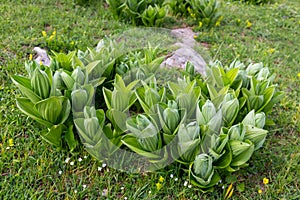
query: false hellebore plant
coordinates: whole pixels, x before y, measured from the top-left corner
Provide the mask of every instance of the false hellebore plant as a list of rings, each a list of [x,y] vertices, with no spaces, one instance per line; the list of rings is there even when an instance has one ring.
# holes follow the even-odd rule
[[[100,85],[105,79],[101,77],[93,80],[88,80],[87,69],[95,67],[97,63],[93,62],[85,66],[81,60],[75,55],[75,51],[68,54],[53,52],[54,56],[51,60],[50,66],[45,66],[41,63],[37,63],[33,61],[26,62],[25,65],[28,75],[27,77],[19,75],[13,75],[11,78],[14,83],[20,90],[23,96],[24,97],[17,98],[16,102],[19,109],[24,113],[41,124],[47,127],[47,130],[41,132],[41,137],[48,142],[56,147],[60,148],[66,143],[72,152],[78,144],[74,133],[72,111],[83,110],[84,106],[91,103],[94,92],[94,87]],[[83,90],[78,91],[77,88],[83,86]],[[93,85],[84,85],[89,82]],[[71,96],[73,97],[73,101],[71,103]]]
[[[44,66],[32,61],[28,61],[25,65],[28,73],[28,77],[16,75],[12,76],[12,80],[22,93],[23,97],[17,98],[17,106],[21,111],[41,124],[47,127],[46,131],[41,132],[41,137],[56,147],[61,147],[63,139],[68,144],[70,149],[73,150],[76,146],[77,142],[74,138],[73,127],[73,122],[70,117],[71,107],[71,103],[68,97],[67,97],[70,93],[71,84],[74,84],[74,77],[76,80],[77,76],[74,72],[73,76],[63,71],[59,72],[60,71],[53,72],[50,67]],[[70,78],[69,81],[66,77]]]
[[[228,66],[223,67],[220,62],[212,63],[207,70],[207,77],[202,77],[192,72],[193,66],[189,65],[183,76],[176,81],[170,81],[163,85],[157,84],[155,74],[143,80],[125,81],[122,73],[118,75],[118,51],[114,48],[107,50],[102,44],[97,50],[91,50],[84,52],[79,51],[77,57],[75,53],[55,55],[49,67],[30,61],[26,63],[27,77],[16,75],[12,76],[12,80],[20,90],[23,96],[17,99],[17,105],[21,111],[38,122],[46,126],[47,130],[40,134],[44,139],[59,148],[65,142],[72,151],[77,146],[76,136],[73,128],[75,123],[78,136],[88,152],[98,159],[107,161],[111,158],[118,158],[116,163],[121,170],[124,161],[131,162],[136,160],[125,157],[129,151],[133,155],[137,155],[153,165],[149,170],[159,169],[174,161],[181,163],[188,172],[192,183],[198,186],[204,191],[212,190],[223,174],[233,172],[245,167],[255,151],[262,147],[267,135],[268,131],[263,129],[265,125],[271,125],[272,121],[267,117],[275,103],[279,101],[283,95],[273,83],[274,76],[270,74],[269,70],[261,64],[251,64],[246,66],[236,60]],[[95,99],[95,106],[93,100],[95,96],[103,99]],[[94,95],[99,90],[99,96]],[[137,64],[136,68],[142,67]]]

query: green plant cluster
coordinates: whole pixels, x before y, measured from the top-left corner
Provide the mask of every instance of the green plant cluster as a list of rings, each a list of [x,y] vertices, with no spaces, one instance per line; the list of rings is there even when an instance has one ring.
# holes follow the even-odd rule
[[[147,64],[158,67],[157,63],[161,63],[164,57],[158,57],[159,49],[149,47],[142,55],[141,52],[132,52],[128,55],[123,55],[121,49],[125,49],[121,45],[111,41],[105,48],[99,44],[97,49],[89,49],[85,52],[81,51],[73,51],[67,54],[52,52],[51,62],[50,66],[46,66],[41,63],[38,63],[32,60],[25,62],[25,68],[28,74],[26,77],[21,75],[13,75],[11,78],[13,82],[20,90],[23,96],[17,99],[17,105],[21,111],[48,128],[40,134],[42,138],[51,144],[59,148],[63,148],[67,145],[71,152],[79,145],[74,132],[72,110],[75,114],[78,110],[83,110],[84,105],[92,103],[95,88],[105,82],[110,82],[114,77],[116,73],[123,75],[129,70],[136,71],[136,74],[129,77],[129,80],[138,78],[144,71],[148,73],[156,69],[144,68],[135,69],[139,66]],[[84,94],[73,91],[78,87],[83,85],[87,93]],[[71,97],[81,99],[80,103],[73,103]]]
[[[192,18],[200,22],[201,24],[201,26],[212,27],[219,24],[222,19],[221,13],[220,10],[220,1],[216,0],[188,0],[191,6],[191,8],[188,8],[189,13]]]
[[[164,3],[166,5],[170,8],[172,14],[176,16],[188,17],[189,15],[189,10],[191,6],[188,0],[177,0],[179,1],[173,0],[165,0]]]
[[[83,84],[83,72],[78,68],[76,69],[72,68],[72,62],[76,62],[73,58],[76,52],[72,52],[68,54],[59,53],[59,54],[54,53],[55,57],[51,61],[51,66],[45,66],[41,63],[37,63],[31,60],[25,63],[25,67],[29,76],[25,77],[20,75],[14,75],[11,77],[13,82],[20,90],[23,96],[24,97],[17,98],[17,105],[21,111],[41,124],[47,127],[45,131],[40,133],[41,137],[48,142],[53,145],[60,148],[65,144],[69,145],[69,150],[73,151],[76,147],[78,143],[74,137],[73,122],[71,112],[71,102],[70,100],[72,89],[76,82]]]
[[[107,3],[115,19],[121,19],[128,20],[135,25],[154,26],[159,26],[162,24],[163,20],[167,13],[167,11],[166,7],[162,5],[163,1],[161,0],[141,0],[143,1],[135,0],[106,0]]]
[[[54,30],[51,35],[46,35],[48,34],[44,31],[42,32],[44,41],[44,44],[40,47],[46,48],[52,51],[59,52],[64,52],[73,51],[77,48],[75,42],[69,39],[67,39],[61,36],[56,34],[56,30]]]
[[[224,66],[219,62],[212,63],[207,70],[207,78],[195,73],[191,63],[187,64],[185,71],[179,74],[176,81],[171,80],[163,84],[158,84],[155,75],[159,70],[159,64],[164,60],[157,48],[148,47],[144,50],[122,53],[120,45],[113,41],[106,43],[102,41],[96,49],[89,49],[85,51],[72,52],[68,54],[54,53],[50,67],[39,65],[32,61],[27,62],[25,66],[29,76],[12,76],[13,82],[18,86],[24,97],[17,98],[17,105],[21,111],[38,122],[46,126],[47,130],[40,135],[48,142],[58,147],[62,147],[63,141],[68,144],[70,150],[74,150],[78,142],[74,133],[75,127],[83,145],[90,154],[100,160],[116,159],[113,168],[116,163],[120,169],[127,164],[138,163],[132,158],[126,157],[127,152],[133,152],[141,158],[142,166],[147,171],[160,169],[174,161],[182,163],[183,168],[189,175],[191,182],[196,185],[204,191],[211,191],[221,178],[222,174],[236,171],[246,166],[254,151],[262,147],[268,132],[263,128],[267,124],[272,124],[271,120],[267,118],[273,107],[283,96],[282,92],[277,91],[277,86],[273,84],[274,77],[266,67],[261,63],[246,65],[237,61],[232,62],[229,66]],[[95,104],[92,103],[95,94]]]
[[[257,5],[261,5],[269,3],[272,3],[274,1],[272,0],[238,0],[241,2],[249,4]]]
[[[220,2],[217,0],[179,0],[181,1],[171,0],[150,1],[144,0],[140,1],[134,0],[106,0],[110,8],[111,12],[116,19],[124,19],[129,21],[136,25],[155,26],[161,26],[164,20],[169,12],[175,16],[190,17],[196,22],[200,22],[204,25],[208,27],[214,26],[221,16],[220,9]]]

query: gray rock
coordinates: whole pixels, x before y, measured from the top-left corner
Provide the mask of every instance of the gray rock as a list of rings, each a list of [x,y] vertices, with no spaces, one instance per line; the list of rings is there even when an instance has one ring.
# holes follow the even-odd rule
[[[166,59],[161,65],[161,67],[177,67],[183,69],[185,68],[186,64],[188,61],[192,63],[194,65],[195,71],[205,76],[206,76],[206,70],[205,70],[207,65],[204,59],[203,58],[194,48],[197,43],[194,38],[195,33],[189,28],[184,28],[182,29],[175,29],[171,31],[171,35],[172,34],[180,41],[175,44],[174,44],[177,48],[178,49],[173,52],[172,52],[171,56]]]

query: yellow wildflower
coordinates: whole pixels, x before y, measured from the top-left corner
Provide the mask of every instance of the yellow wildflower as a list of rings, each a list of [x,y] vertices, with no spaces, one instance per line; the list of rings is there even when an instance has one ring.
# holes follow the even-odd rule
[[[220,26],[220,21],[217,21],[215,25],[216,26]]]
[[[236,24],[239,26],[241,24],[241,20],[239,19],[240,18],[236,19]]]
[[[250,28],[252,25],[252,23],[248,20],[246,20],[246,28]]]
[[[47,35],[46,31],[42,31],[42,33],[43,37],[47,37]]]
[[[9,147],[13,147],[14,146],[14,142],[13,139],[9,139],[8,142]]]
[[[297,75],[300,79],[300,71]]]
[[[162,184],[160,183],[156,183],[157,190],[160,190],[162,188]]]
[[[194,39],[198,38],[197,37],[197,35],[194,35]]]
[[[161,176],[160,175],[159,182],[163,182],[164,180],[165,179]]]
[[[275,52],[275,49],[274,48],[270,48],[268,51],[270,55],[271,54]]]
[[[204,25],[203,24],[200,20],[199,24],[199,28],[200,28]]]
[[[56,31],[55,29],[52,33],[53,37],[54,36],[56,35]]]
[[[269,179],[267,178],[263,178],[263,182],[266,186],[269,182]]]
[[[32,60],[33,59],[33,55],[31,53],[29,56],[29,60]]]
[[[41,61],[40,60],[39,65],[43,65],[43,62]]]
[[[259,194],[262,194],[262,190],[260,188],[258,191]]]
[[[54,36],[55,35],[52,35],[48,38],[51,40],[53,40]]]

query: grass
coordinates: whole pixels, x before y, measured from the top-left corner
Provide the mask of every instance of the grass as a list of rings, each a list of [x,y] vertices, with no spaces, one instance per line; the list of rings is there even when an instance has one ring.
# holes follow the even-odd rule
[[[249,167],[245,169],[226,177],[216,190],[210,194],[203,194],[195,187],[183,186],[187,178],[179,170],[180,166],[175,165],[157,173],[129,174],[105,167],[99,162],[90,157],[84,149],[80,149],[77,153],[73,154],[63,151],[58,151],[43,141],[38,135],[43,128],[20,112],[15,106],[15,98],[20,95],[18,90],[12,83],[9,77],[14,74],[24,74],[24,68],[23,64],[35,46],[48,46],[41,32],[45,31],[50,35],[56,29],[58,46],[65,51],[77,48],[84,49],[88,46],[94,47],[101,38],[107,35],[121,32],[132,26],[113,20],[101,1],[92,6],[81,7],[74,4],[72,0],[60,1],[31,0],[11,2],[0,0],[1,23],[0,34],[0,147],[0,199],[126,199],[194,199],[222,199],[229,184],[233,182],[234,192],[232,199],[300,199],[300,193],[299,183],[300,173],[300,79],[297,75],[300,71],[299,43],[300,23],[300,2],[296,0],[277,0],[273,5],[257,6],[246,5],[239,2],[225,1],[222,9],[224,17],[220,27],[215,27],[212,31],[197,29],[200,33],[198,37],[199,42],[206,46],[212,57],[228,64],[236,58],[244,62],[262,62],[270,68],[272,72],[277,73],[276,82],[286,95],[282,102],[276,106],[271,117],[275,122],[275,126],[267,127],[270,131],[263,148],[255,153],[249,163]],[[161,175],[164,179],[161,190],[157,190],[157,184]],[[271,181],[265,186],[262,181],[266,177]],[[258,189],[262,189],[262,194],[258,194]],[[253,25],[247,26],[247,20]],[[69,163],[64,162],[70,157]]]

